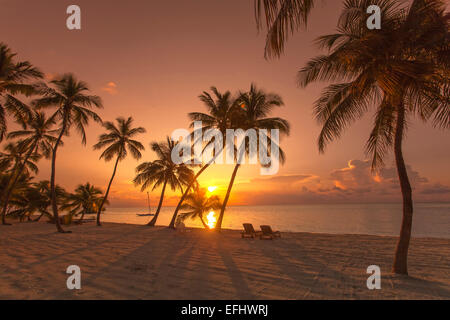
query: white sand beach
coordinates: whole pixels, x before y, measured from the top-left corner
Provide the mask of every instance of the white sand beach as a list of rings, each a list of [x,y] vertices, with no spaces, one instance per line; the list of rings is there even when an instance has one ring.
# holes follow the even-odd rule
[[[109,223],[100,228],[92,224],[70,227],[72,234],[57,234],[54,226],[46,223],[23,223],[0,228],[0,299],[7,299],[450,299],[450,239],[421,238],[412,240],[410,251],[409,266],[410,277],[393,276],[390,271],[396,240],[392,237],[295,233],[283,233],[280,240],[241,239],[239,231],[226,230],[219,234],[198,229],[182,234],[162,227],[152,228],[141,226]],[[70,265],[78,265],[82,272],[82,289],[71,291],[66,288],[66,268]],[[366,270],[369,265],[380,265],[382,272],[382,290],[368,290],[366,284],[367,277]]]

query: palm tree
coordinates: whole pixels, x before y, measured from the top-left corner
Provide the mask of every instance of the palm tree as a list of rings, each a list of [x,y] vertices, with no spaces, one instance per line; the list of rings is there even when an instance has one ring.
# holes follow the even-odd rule
[[[289,35],[302,28],[307,26],[309,14],[314,6],[315,0],[254,0],[255,14],[258,29],[265,27],[267,28],[266,44],[265,53],[266,58],[271,57],[278,57],[283,53],[285,45],[288,39]]]
[[[211,228],[205,223],[204,216],[205,214],[218,209],[221,207],[221,203],[219,197],[215,196],[207,197],[206,189],[202,188],[197,188],[187,196],[183,205],[182,206],[182,210],[190,210],[180,214],[181,218],[185,219],[189,217],[192,219],[199,218],[205,229]]]
[[[52,203],[52,193],[51,189],[50,182],[46,180],[33,183],[33,187],[37,192],[38,196],[29,200],[35,204],[31,204],[36,208],[40,215],[35,221],[39,221],[44,215],[48,217],[52,222],[54,219],[53,215],[50,213],[49,208]],[[67,198],[67,192],[60,186],[56,184],[55,188],[57,203],[58,206],[62,206]]]
[[[26,196],[31,184],[32,176],[27,172],[23,172],[17,180],[14,188],[11,194],[9,204],[5,216],[16,218],[21,218],[25,217],[26,212],[21,210],[28,205],[26,201],[27,201]],[[10,175],[2,175],[0,178],[0,189],[5,190],[9,185],[11,177]]]
[[[28,161],[33,155],[36,160],[42,156],[48,159],[50,157],[53,144],[56,142],[57,138],[54,136],[58,131],[52,129],[54,122],[53,118],[47,119],[44,113],[40,112],[33,112],[28,123],[23,123],[26,129],[12,132],[8,134],[8,139],[19,138],[23,139],[18,142],[18,144],[20,149],[26,152],[25,156],[23,160],[12,174],[9,186],[2,195],[2,200],[3,206],[1,216],[5,216],[11,194]]]
[[[61,210],[69,210],[69,215],[77,215],[81,214],[81,218],[77,221],[82,222],[85,215],[86,214],[97,212],[100,205],[105,203],[102,190],[92,185],[89,182],[83,185],[80,185],[76,188],[74,193],[67,195],[65,203],[61,206]]]
[[[279,130],[280,135],[289,135],[290,129],[289,123],[284,119],[277,117],[268,117],[275,107],[279,107],[284,105],[281,97],[275,94],[265,92],[257,88],[252,84],[248,92],[241,93],[236,102],[240,105],[239,114],[236,118],[236,125],[244,130],[253,129],[262,135],[264,131],[259,130],[270,130],[275,129]],[[222,206],[221,211],[216,226],[216,230],[220,232],[225,211],[237,173],[241,165],[242,153],[237,159]],[[279,149],[279,159],[280,163],[284,163],[285,157],[283,150],[277,146]],[[268,145],[277,143],[272,140],[270,134],[267,137]],[[249,145],[245,139],[245,152],[248,153],[249,149]],[[258,146],[261,148],[264,146]]]
[[[0,43],[0,141],[2,141],[5,136],[7,129],[6,112],[8,112],[14,116],[16,120],[20,120],[22,123],[26,121],[30,115],[30,108],[14,96],[18,94],[29,96],[33,95],[36,91],[34,86],[25,82],[29,80],[43,78],[43,73],[33,66],[27,61],[15,61],[17,54],[12,52],[10,48],[5,43]]]
[[[172,161],[172,151],[175,147],[177,143],[167,137],[165,142],[151,142],[151,148],[156,154],[158,158],[157,160],[143,163],[136,168],[137,175],[134,180],[135,185],[142,185],[141,192],[153,185],[152,191],[153,190],[162,185],[162,190],[157,210],[154,217],[148,224],[148,226],[155,226],[157,220],[162,206],[165,192],[167,186],[168,184],[173,191],[180,189],[183,194],[183,186],[190,186],[194,177],[193,171],[186,164],[177,164]]]
[[[51,186],[52,194],[52,208],[58,232],[65,233],[59,222],[58,209],[56,199],[55,185],[56,169],[56,159],[57,151],[63,136],[69,134],[71,128],[75,126],[82,139],[82,143],[86,144],[85,126],[88,125],[90,118],[95,121],[101,123],[101,119],[95,112],[91,110],[93,107],[102,108],[102,102],[100,97],[85,94],[90,90],[84,81],[78,81],[74,75],[70,74],[66,74],[50,82],[52,87],[44,86],[39,90],[43,95],[43,97],[34,101],[35,108],[41,108],[56,107],[56,111],[52,117],[59,122],[60,126],[59,136],[54,144],[52,152]]]
[[[413,205],[411,188],[402,151],[402,146],[407,118],[415,114],[424,120],[434,117],[434,125],[446,128],[450,127],[449,94],[449,58],[448,54],[449,20],[444,11],[444,2],[436,0],[414,0],[407,11],[398,7],[395,1],[372,0],[371,4],[378,5],[382,11],[383,28],[379,30],[367,30],[363,13],[368,2],[363,0],[346,1],[337,33],[318,38],[318,43],[329,50],[329,54],[318,57],[310,61],[298,74],[301,87],[318,80],[329,81],[342,80],[346,82],[331,85],[326,88],[316,103],[314,112],[317,120],[323,125],[318,142],[320,152],[324,152],[326,145],[340,136],[344,129],[359,118],[373,106],[375,110],[375,122],[366,146],[366,153],[372,157],[372,168],[374,172],[383,165],[383,159],[393,146],[403,201],[403,219],[393,265],[393,273],[407,274],[407,259],[412,225]]]
[[[220,93],[216,87],[210,87],[214,97],[206,91],[198,97],[203,102],[207,109],[208,113],[194,112],[188,114],[191,121],[190,127],[194,128],[194,122],[199,121],[203,122],[201,130],[205,131],[209,129],[216,129],[220,131],[224,137],[226,134],[226,130],[234,128],[234,115],[237,108],[234,100],[231,95],[230,91],[226,91],[225,93]],[[170,223],[169,227],[174,229],[176,219],[183,202],[200,175],[212,164],[221,153],[216,153],[210,161],[202,166],[186,189],[177,205]],[[213,144],[215,140],[211,140],[210,143]],[[194,132],[192,134],[193,137]]]
[[[16,144],[12,143],[8,143],[4,148],[5,152],[0,152],[0,167],[12,167],[8,170],[9,174],[9,178],[5,187],[2,191],[2,195],[6,193],[7,197],[2,197],[1,201],[2,207],[2,225],[9,225],[6,221],[6,213],[8,206],[7,202],[12,194],[15,190],[14,187],[23,175],[28,175],[30,171],[36,173],[38,172],[38,168],[35,163],[38,159],[39,155],[35,155],[29,153],[25,156],[25,149],[23,144],[19,143]],[[15,183],[11,183],[12,180]]]
[[[102,125],[109,133],[102,134],[99,138],[99,142],[94,147],[95,150],[106,148],[99,158],[108,162],[116,156],[116,160],[112,176],[110,180],[103,200],[98,208],[97,217],[97,225],[101,227],[100,217],[104,204],[108,197],[109,191],[117,170],[118,163],[126,158],[129,151],[134,159],[139,160],[142,156],[141,151],[145,149],[139,141],[131,139],[140,133],[144,133],[147,131],[142,127],[132,128],[133,119],[130,116],[126,121],[123,117],[116,118],[117,124],[117,128],[113,122],[106,122]]]

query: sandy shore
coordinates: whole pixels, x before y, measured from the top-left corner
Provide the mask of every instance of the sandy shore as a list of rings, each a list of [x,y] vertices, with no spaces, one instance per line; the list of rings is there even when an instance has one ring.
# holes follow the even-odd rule
[[[152,228],[131,225],[107,224],[100,228],[92,224],[71,227],[73,234],[59,234],[54,231],[55,227],[46,223],[26,223],[0,228],[0,299],[7,299],[450,299],[450,239],[413,239],[410,254],[410,277],[393,276],[389,274],[396,239],[390,237],[293,233],[285,233],[280,240],[268,241],[241,239],[239,231],[225,231],[221,234],[196,230],[182,234],[163,228]],[[82,271],[82,290],[69,291],[66,287],[66,268],[70,265],[79,265]],[[366,268],[373,264],[382,267],[382,289],[369,291],[366,286]]]

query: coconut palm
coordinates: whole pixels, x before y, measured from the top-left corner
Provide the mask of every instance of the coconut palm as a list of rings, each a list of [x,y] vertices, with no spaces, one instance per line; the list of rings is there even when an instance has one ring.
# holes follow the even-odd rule
[[[5,43],[0,43],[0,141],[2,141],[5,136],[7,130],[6,113],[12,114],[15,118],[23,123],[27,120],[30,115],[30,108],[20,101],[16,96],[18,94],[29,96],[35,93],[35,87],[31,84],[26,83],[30,80],[43,78],[42,72],[36,68],[32,66],[30,62],[26,61],[16,61],[17,54],[12,52],[10,48]]]
[[[267,145],[276,144],[276,143],[269,134],[264,133],[273,129],[279,130],[279,135],[289,135],[290,129],[289,123],[284,119],[277,117],[268,117],[275,107],[279,107],[284,105],[282,98],[275,94],[265,92],[252,84],[248,92],[240,93],[237,103],[240,107],[236,125],[243,130],[253,129],[259,134],[265,135],[267,139]],[[221,209],[221,211],[216,226],[216,230],[220,231],[225,211],[237,173],[241,165],[243,158],[249,151],[250,145],[245,138],[243,141],[244,145],[243,153],[239,154],[235,153],[237,157],[236,162],[229,184]],[[285,159],[285,155],[282,149],[278,145],[276,146],[279,150],[279,159],[280,163],[284,163]],[[259,148],[266,148],[262,145],[259,145]]]
[[[5,212],[5,216],[16,218],[22,218],[23,215],[20,211],[21,208],[26,205],[25,197],[27,192],[30,187],[32,178],[28,172],[23,172],[19,177],[16,182],[15,186],[11,193],[9,204],[7,208],[7,212]],[[0,182],[0,189],[5,190],[9,185],[11,177],[9,174],[1,175]]]
[[[381,8],[383,25],[382,30],[367,30],[363,13],[369,1],[362,0],[354,0],[346,2],[337,33],[318,38],[318,43],[329,50],[328,54],[313,59],[299,73],[300,85],[305,86],[315,81],[345,81],[327,86],[315,105],[315,115],[322,127],[318,142],[320,152],[324,152],[326,145],[339,137],[344,129],[359,118],[371,108],[375,109],[375,121],[366,146],[366,152],[372,159],[372,168],[374,172],[382,166],[384,157],[393,148],[403,200],[403,219],[393,265],[393,273],[407,274],[407,260],[412,224],[413,205],[411,188],[402,151],[402,144],[406,128],[406,120],[415,114],[424,120],[434,119],[434,124],[446,128],[450,126],[449,95],[449,58],[448,53],[449,21],[444,12],[445,7],[443,1],[423,0],[414,0],[408,10],[399,9],[396,1],[370,1]]]
[[[161,194],[157,210],[152,220],[148,224],[148,226],[154,226],[158,218],[162,206],[167,184],[174,191],[180,189],[183,194],[183,186],[188,186],[192,185],[194,174],[192,170],[185,164],[177,164],[172,161],[172,150],[176,147],[177,143],[167,137],[165,142],[151,142],[151,148],[156,154],[158,158],[157,160],[143,163],[136,168],[137,175],[134,180],[135,185],[141,185],[141,192],[152,186],[152,190],[155,190],[157,187],[162,186]]]
[[[187,196],[184,203],[181,208],[183,210],[187,210],[189,211],[179,214],[182,219],[190,218],[193,219],[199,218],[206,230],[210,228],[206,223],[204,219],[204,215],[212,211],[220,208],[221,206],[220,198],[218,196],[214,196],[208,197],[207,194],[206,189],[202,188],[196,188]]]
[[[8,200],[15,191],[15,186],[22,177],[23,175],[27,175],[31,172],[38,173],[38,168],[35,162],[39,159],[39,155],[26,153],[25,145],[20,143],[8,143],[4,148],[5,152],[0,152],[0,167],[11,167],[7,170],[9,179],[8,179],[7,183],[3,189],[1,194],[8,195],[1,198],[2,210],[1,218],[2,220],[2,225],[9,225],[6,221],[6,214],[8,207]]]
[[[211,129],[216,129],[220,131],[224,137],[226,134],[226,130],[234,128],[234,116],[236,112],[236,108],[235,99],[233,99],[231,94],[228,90],[224,93],[219,92],[216,87],[211,87],[211,89],[213,96],[209,93],[205,91],[199,98],[203,102],[207,109],[208,113],[194,112],[188,114],[191,121],[190,127],[193,128],[196,121],[202,121],[202,132]],[[196,173],[194,178],[191,183],[186,189],[178,203],[170,223],[169,227],[174,229],[176,219],[183,202],[189,193],[193,185],[201,174],[212,164],[221,153],[216,153],[207,163],[202,166],[200,170]],[[210,144],[215,143],[214,139],[211,139]]]
[[[90,118],[95,121],[101,123],[101,119],[91,108],[102,108],[102,103],[101,98],[97,96],[88,95],[89,89],[86,83],[78,80],[73,74],[66,74],[50,82],[51,86],[42,86],[40,92],[44,96],[34,101],[35,108],[44,108],[55,107],[56,110],[52,117],[59,123],[60,129],[59,135],[53,147],[52,154],[51,184],[52,196],[52,208],[58,232],[65,233],[59,222],[58,209],[56,199],[55,187],[56,169],[56,161],[57,151],[63,136],[69,134],[71,128],[75,127],[81,136],[83,144],[86,144],[85,126],[88,125]]]
[[[39,221],[44,215],[48,217],[50,221],[54,221],[53,215],[50,213],[49,208],[52,203],[52,194],[50,182],[46,180],[33,183],[33,187],[37,192],[37,196],[30,199],[33,207],[35,207],[40,215],[35,221]],[[56,184],[55,188],[57,203],[58,206],[62,206],[65,202],[67,198],[67,192],[60,186]]]
[[[254,0],[255,13],[258,29],[265,27],[267,28],[265,55],[267,57],[278,57],[283,53],[286,42],[291,34],[303,27],[307,26],[309,15],[314,5],[315,1],[313,0]]]
[[[139,160],[142,156],[141,151],[145,149],[139,141],[131,139],[139,134],[147,132],[143,127],[132,128],[133,120],[131,116],[127,119],[120,117],[116,119],[117,126],[111,122],[106,122],[102,125],[109,132],[104,134],[100,135],[98,143],[94,147],[95,150],[106,148],[99,158],[108,162],[115,157],[116,159],[114,169],[103,200],[98,208],[97,217],[97,225],[101,227],[100,217],[104,204],[107,200],[111,186],[117,170],[118,163],[126,158],[129,152],[134,159]]]
[[[42,156],[48,159],[51,154],[52,147],[56,140],[55,134],[57,134],[57,130],[52,129],[54,122],[53,118],[47,119],[44,113],[40,112],[32,112],[30,119],[27,123],[23,123],[26,129],[12,132],[7,135],[9,139],[19,138],[21,139],[18,143],[19,148],[25,152],[25,156],[23,160],[12,174],[9,186],[2,195],[2,200],[3,206],[1,215],[4,217],[9,203],[9,199],[17,181],[26,167],[26,164],[31,157],[34,156],[35,160]]]
[[[100,205],[105,203],[108,201],[103,201],[104,199],[102,190],[92,185],[89,182],[83,185],[80,185],[76,188],[74,193],[67,195],[65,202],[61,207],[61,210],[69,210],[69,214],[74,216],[81,214],[81,216],[78,222],[82,222],[85,215],[86,214],[97,212]]]

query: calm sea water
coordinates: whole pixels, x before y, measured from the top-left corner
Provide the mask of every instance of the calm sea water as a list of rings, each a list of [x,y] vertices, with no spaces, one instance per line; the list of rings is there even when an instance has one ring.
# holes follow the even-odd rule
[[[402,209],[400,204],[349,204],[327,205],[302,205],[280,206],[243,206],[229,207],[224,215],[223,227],[231,229],[242,229],[242,223],[251,222],[257,229],[262,224],[269,224],[275,229],[282,231],[345,234],[398,235],[401,221]],[[413,224],[413,237],[431,237],[450,238],[450,203],[416,203]],[[136,213],[146,213],[147,208],[110,208],[103,214],[103,221],[134,224],[146,224],[152,217],[138,217]],[[174,210],[174,207],[163,207],[157,225],[168,225]],[[186,226],[201,227],[201,222],[194,220],[186,220]]]

